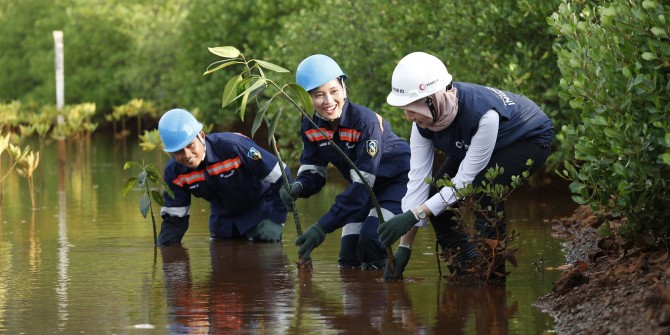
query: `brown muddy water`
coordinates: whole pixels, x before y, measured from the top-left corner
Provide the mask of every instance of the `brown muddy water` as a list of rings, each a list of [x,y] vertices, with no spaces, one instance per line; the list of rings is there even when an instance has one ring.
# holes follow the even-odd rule
[[[192,207],[191,227],[180,247],[154,248],[151,219],[140,216],[138,191],[122,197],[122,186],[129,177],[137,174],[122,170],[125,161],[144,161],[159,166],[159,154],[141,151],[136,144],[130,144],[126,153],[113,147],[108,138],[94,138],[92,145],[80,157],[72,146],[64,175],[59,176],[55,144],[43,149],[40,167],[35,176],[37,209],[32,210],[26,181],[13,172],[3,183],[0,217],[0,334],[542,334],[553,333],[553,319],[532,306],[537,298],[549,292],[558,273],[536,271],[536,262],[543,260],[546,266],[559,266],[564,260],[560,241],[551,237],[550,219],[569,215],[575,207],[564,187],[552,186],[517,191],[506,204],[509,227],[520,233],[517,269],[507,265],[512,272],[504,287],[451,286],[439,277],[434,250],[434,234],[431,228],[421,230],[413,251],[412,259],[405,272],[406,282],[385,284],[379,271],[340,270],[337,265],[339,231],[332,234],[312,254],[314,271],[306,274],[297,272],[296,228],[290,214],[282,242],[274,244],[251,244],[245,241],[210,241],[207,227],[208,205],[197,198]],[[306,229],[324,213],[345,185],[335,177],[317,196],[297,202],[302,228]]]

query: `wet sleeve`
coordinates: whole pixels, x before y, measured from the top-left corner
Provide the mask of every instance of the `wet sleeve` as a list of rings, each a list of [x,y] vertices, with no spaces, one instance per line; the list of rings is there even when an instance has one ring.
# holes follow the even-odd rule
[[[452,179],[456,190],[472,183],[479,172],[485,168],[490,160],[496,143],[499,125],[499,114],[493,110],[489,110],[481,119],[476,133],[473,137],[469,148],[463,161],[460,163],[457,174]],[[443,187],[440,192],[432,197],[425,203],[433,215],[437,215],[445,211],[448,206],[452,204],[458,199],[453,188]]]

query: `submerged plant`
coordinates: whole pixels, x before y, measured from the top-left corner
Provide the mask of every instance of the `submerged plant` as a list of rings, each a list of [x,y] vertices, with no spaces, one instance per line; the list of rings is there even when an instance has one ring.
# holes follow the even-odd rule
[[[485,173],[485,178],[480,185],[468,184],[458,190],[448,176],[434,181],[427,177],[426,182],[434,185],[439,189],[443,187],[449,187],[453,189],[455,194],[459,200],[458,205],[448,208],[454,215],[457,225],[457,229],[468,235],[470,242],[474,244],[479,255],[478,260],[470,263],[464,268],[457,269],[457,250],[443,250],[437,257],[443,259],[453,274],[455,270],[459,279],[469,280],[473,277],[481,279],[486,283],[493,278],[504,278],[507,274],[503,269],[506,261],[517,267],[515,252],[519,249],[512,246],[518,235],[515,231],[505,233],[500,227],[504,222],[504,211],[499,207],[530,175],[529,169],[534,162],[529,159],[526,163],[527,169],[519,176],[512,176],[509,185],[498,183],[495,179],[504,174],[504,168],[497,166],[489,168]],[[483,234],[474,227],[474,221],[476,217],[492,230],[493,234]],[[479,200],[483,197],[490,197],[491,205],[483,209]]]
[[[34,180],[33,176],[34,172],[39,164],[39,152],[33,152],[28,145],[21,153],[20,148],[14,147],[12,153],[12,149],[10,146],[10,151],[18,164],[16,169],[19,175],[27,180],[30,194],[31,204],[32,208],[35,208],[34,187]]]
[[[170,196],[174,198],[174,194],[163,180],[158,170],[152,164],[148,164],[133,162],[126,162],[124,165],[124,171],[133,167],[141,169],[137,177],[133,177],[129,178],[123,188],[123,195],[125,195],[137,185],[142,191],[139,206],[140,212],[145,219],[148,213],[150,213],[153,226],[154,245],[157,246],[157,234],[155,217],[152,204],[152,200],[159,206],[164,206],[164,199],[162,193],[156,189],[150,188],[150,184],[161,187],[167,191]]]

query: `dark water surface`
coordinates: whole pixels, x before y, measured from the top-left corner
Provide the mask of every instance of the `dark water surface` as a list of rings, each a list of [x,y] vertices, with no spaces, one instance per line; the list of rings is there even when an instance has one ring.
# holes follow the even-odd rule
[[[31,210],[27,183],[14,173],[3,182],[0,217],[0,334],[541,334],[553,332],[553,319],[531,306],[535,300],[549,291],[558,273],[537,274],[533,263],[543,259],[548,267],[560,265],[564,260],[559,240],[552,238],[549,220],[570,214],[575,207],[561,187],[551,186],[517,191],[506,204],[509,226],[520,234],[517,268],[508,267],[512,272],[504,287],[450,286],[439,278],[434,251],[434,234],[431,228],[421,230],[402,283],[383,283],[381,272],[338,269],[339,231],[332,234],[312,253],[314,272],[297,273],[296,229],[290,214],[282,242],[275,244],[251,244],[245,241],[210,241],[207,228],[208,205],[196,198],[191,211],[191,227],[180,247],[154,248],[151,219],[140,216],[138,190],[123,197],[121,191],[126,179],[140,171],[123,171],[124,161],[144,161],[158,165],[159,154],[140,151],[135,144],[129,146],[125,156],[113,147],[108,139],[96,138],[87,153],[79,159],[72,146],[65,175],[60,177],[55,145],[49,145],[41,154],[40,170],[35,175],[37,209]],[[344,186],[336,178],[318,196],[298,202],[303,231],[327,210]]]

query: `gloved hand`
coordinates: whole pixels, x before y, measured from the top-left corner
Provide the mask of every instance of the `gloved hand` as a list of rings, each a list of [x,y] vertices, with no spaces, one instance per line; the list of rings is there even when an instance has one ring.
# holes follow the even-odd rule
[[[284,225],[276,223],[268,219],[259,222],[256,228],[256,236],[259,240],[273,242],[280,241],[284,226]]]
[[[380,225],[377,230],[381,243],[385,248],[391,245],[403,235],[409,231],[418,221],[411,210],[409,210],[401,214],[397,215]]]
[[[284,204],[289,210],[292,209],[295,201],[301,193],[303,188],[301,182],[295,182],[290,184],[288,188],[284,185],[280,188],[279,193],[281,199]]]
[[[296,239],[295,244],[296,246],[300,245],[301,246],[298,251],[299,256],[304,260],[310,259],[311,252],[325,240],[325,233],[321,227],[318,223],[316,223],[308,228],[303,234]]]
[[[411,249],[407,247],[403,246],[399,246],[397,250],[394,255],[394,271],[395,272],[391,273],[389,260],[386,261],[386,266],[384,274],[384,281],[395,281],[403,279],[403,274],[404,270],[408,263],[411,256]]]

